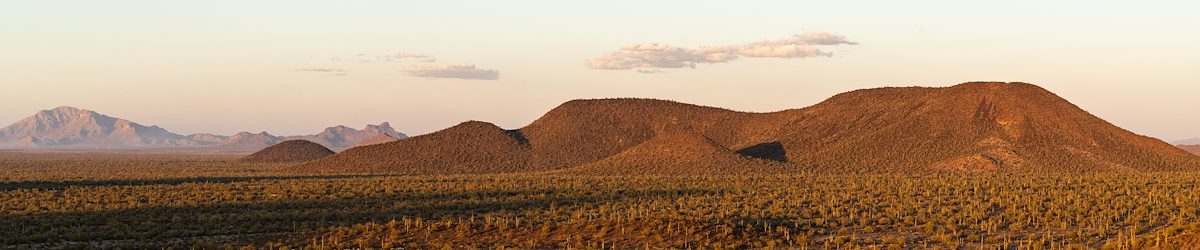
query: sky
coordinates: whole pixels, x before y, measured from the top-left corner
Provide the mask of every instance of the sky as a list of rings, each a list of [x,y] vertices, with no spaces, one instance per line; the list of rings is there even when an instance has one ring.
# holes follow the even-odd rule
[[[1200,137],[1200,118],[1196,103],[1200,95],[1200,14],[1200,4],[1189,1],[533,1],[121,1],[12,1],[0,3],[0,123],[14,122],[41,110],[62,106],[83,108],[184,134],[202,132],[222,134],[265,131],[278,135],[310,134],[335,124],[356,127],[388,121],[399,131],[412,135],[427,133],[469,120],[489,121],[506,128],[520,128],[564,101],[583,98],[632,97],[658,98],[745,111],[765,112],[810,106],[842,91],[887,86],[947,86],[970,81],[1017,81],[1038,84],[1098,116],[1131,131],[1168,140]]]

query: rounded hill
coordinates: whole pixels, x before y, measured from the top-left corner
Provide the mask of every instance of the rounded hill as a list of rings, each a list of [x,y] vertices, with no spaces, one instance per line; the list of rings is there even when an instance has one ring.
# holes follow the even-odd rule
[[[441,174],[452,173],[488,173],[520,171],[529,169],[530,150],[528,145],[518,131],[508,131],[486,122],[468,121],[440,131],[392,142],[351,148],[336,155],[300,166],[302,171],[372,173]]]
[[[248,156],[242,158],[238,161],[244,162],[261,163],[284,163],[307,162],[323,158],[334,154],[333,151],[317,143],[305,140],[288,140],[263,149]]]

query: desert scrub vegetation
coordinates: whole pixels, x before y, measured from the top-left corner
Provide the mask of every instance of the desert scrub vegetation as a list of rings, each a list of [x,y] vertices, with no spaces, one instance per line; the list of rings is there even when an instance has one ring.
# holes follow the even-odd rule
[[[284,174],[280,171],[291,165],[277,164],[244,164],[236,161],[245,154],[214,153],[208,154],[186,153],[158,153],[136,152],[123,153],[55,152],[0,152],[0,182],[17,183],[80,181],[171,179],[194,177],[239,176],[262,176]]]
[[[0,248],[105,247],[202,247],[239,246],[326,249],[361,248],[761,248],[991,248],[996,249],[1131,248],[1154,247],[1153,242],[1180,242],[1194,231],[1200,209],[1199,173],[1183,172],[1137,174],[1125,173],[1017,175],[1007,174],[885,174],[872,175],[798,174],[761,176],[666,176],[622,177],[515,174],[398,176],[296,176],[271,172],[278,167],[234,164],[222,157],[217,160],[201,157],[207,170],[182,174],[148,172],[143,176],[105,176],[103,181],[75,180],[79,175],[56,181],[13,179],[0,183]],[[104,168],[85,164],[77,168]],[[178,172],[174,167],[159,171]]]

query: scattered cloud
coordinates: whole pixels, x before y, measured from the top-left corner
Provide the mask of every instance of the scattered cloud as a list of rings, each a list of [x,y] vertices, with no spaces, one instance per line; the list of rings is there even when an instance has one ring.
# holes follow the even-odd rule
[[[627,46],[617,51],[605,53],[597,58],[589,60],[586,64],[589,68],[608,70],[652,69],[659,68],[695,68],[695,64],[708,63],[726,63],[742,57],[791,58],[800,58],[826,56],[832,56],[832,53],[821,50],[820,46],[853,45],[858,44],[847,40],[844,36],[827,33],[807,33],[794,36],[786,39],[762,41],[732,46],[689,48],[676,47],[657,43],[646,43]],[[656,73],[660,72],[645,72],[638,70],[639,73]]]
[[[402,69],[401,71],[410,76],[420,77],[435,78],[473,79],[474,80],[497,80],[499,77],[499,72],[491,69],[482,69],[478,68],[474,65],[466,64],[421,64]]]
[[[638,73],[649,74],[664,73],[666,72],[658,69],[637,69],[636,72]]]

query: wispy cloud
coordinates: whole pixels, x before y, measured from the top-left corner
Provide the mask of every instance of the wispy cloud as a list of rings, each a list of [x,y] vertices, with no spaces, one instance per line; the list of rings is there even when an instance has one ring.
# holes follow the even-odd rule
[[[435,63],[439,60],[434,56],[425,54],[401,52],[392,54],[373,54],[361,53],[350,55],[346,57],[334,57],[330,58],[335,66],[343,66],[369,73],[373,72],[371,68],[354,68],[362,67],[363,63],[397,63],[401,65],[400,71],[406,75],[415,77],[464,79],[479,80],[499,80],[499,71],[492,69],[477,68],[474,64],[457,64]],[[317,72],[340,76],[347,75],[349,71],[341,68],[331,67],[308,67],[295,70],[302,72]],[[345,62],[359,62],[359,63],[349,63]]]
[[[408,67],[400,70],[409,76],[433,78],[448,78],[461,79],[484,80],[497,80],[499,77],[499,72],[491,69],[482,69],[478,68],[474,65],[466,64],[421,64]]]
[[[307,72],[332,73],[342,73],[346,72],[345,70],[336,68],[311,67],[309,68],[304,68],[296,69],[296,71]]]
[[[421,54],[405,53],[398,53],[393,57],[397,60],[402,60],[400,61],[408,60],[412,60],[425,63],[432,63],[437,61],[436,57]]]
[[[617,51],[605,53],[597,58],[589,60],[586,64],[589,68],[607,70],[651,69],[656,68],[693,68],[698,64],[723,63],[733,61],[741,57],[794,58],[800,58],[824,56],[832,56],[832,53],[821,50],[820,46],[851,45],[858,44],[847,40],[844,36],[826,33],[806,33],[785,39],[754,42],[740,45],[713,47],[689,48],[676,47],[657,43],[646,43],[627,46]]]
[[[694,68],[697,63],[717,63],[731,61],[738,57],[726,48],[703,48],[697,49],[673,47],[668,45],[656,43],[643,43],[624,47],[619,51],[606,53],[595,59],[590,60],[587,65],[591,69],[624,70],[638,68]]]

